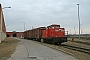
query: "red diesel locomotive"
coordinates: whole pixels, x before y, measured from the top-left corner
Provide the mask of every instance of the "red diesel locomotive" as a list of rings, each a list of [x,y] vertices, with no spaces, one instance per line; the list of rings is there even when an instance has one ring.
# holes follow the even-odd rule
[[[60,28],[60,25],[56,24],[52,24],[52,25],[45,27],[41,27],[30,30],[25,31],[24,34],[24,38],[25,38],[38,41],[43,42],[49,43],[60,44],[63,42],[67,42],[67,37],[65,35],[65,29],[64,28]]]

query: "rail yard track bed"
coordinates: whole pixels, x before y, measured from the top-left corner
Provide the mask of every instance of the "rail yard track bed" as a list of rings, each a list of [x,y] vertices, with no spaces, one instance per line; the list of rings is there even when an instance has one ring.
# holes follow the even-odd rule
[[[86,40],[88,39],[80,39],[80,40],[76,38],[68,38],[68,41],[79,43],[86,44],[86,45],[90,45],[90,39]],[[72,39],[73,39],[73,40],[72,41]]]
[[[76,47],[85,48],[90,50],[90,45],[79,43],[69,41],[61,44],[69,46],[74,47],[72,46]]]
[[[80,49],[81,50],[74,48],[72,48],[68,47],[70,48],[63,47],[59,47],[59,49],[61,49],[65,51],[65,53],[69,54],[79,59],[80,60],[90,60],[90,55],[88,54],[87,53],[87,52]]]
[[[79,43],[74,42],[70,41],[63,43],[60,45],[59,46],[45,43],[42,43],[38,42],[38,43],[49,47],[60,51],[64,52],[77,58],[80,60],[90,60],[90,45]]]

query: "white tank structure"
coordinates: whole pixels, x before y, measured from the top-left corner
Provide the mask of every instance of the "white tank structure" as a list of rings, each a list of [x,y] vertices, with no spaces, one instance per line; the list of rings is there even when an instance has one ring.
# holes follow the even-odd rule
[[[0,44],[1,42],[1,41],[5,39],[6,37],[6,29],[4,19],[2,8],[1,3],[0,5]]]

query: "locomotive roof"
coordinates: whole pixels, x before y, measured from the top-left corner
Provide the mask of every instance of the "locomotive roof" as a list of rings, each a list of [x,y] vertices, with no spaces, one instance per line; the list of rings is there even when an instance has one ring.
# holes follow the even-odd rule
[[[59,24],[53,24],[49,26],[58,26],[56,25],[61,26]]]
[[[39,28],[35,28],[32,30],[37,29],[45,29],[47,27],[37,27]]]
[[[61,26],[58,24],[52,24],[46,27],[55,26]]]
[[[43,26],[40,27],[31,29],[30,30],[41,29],[45,29],[47,28]],[[58,24],[52,24],[46,27],[54,26],[61,26]],[[25,30],[28,31],[29,31],[29,30]]]

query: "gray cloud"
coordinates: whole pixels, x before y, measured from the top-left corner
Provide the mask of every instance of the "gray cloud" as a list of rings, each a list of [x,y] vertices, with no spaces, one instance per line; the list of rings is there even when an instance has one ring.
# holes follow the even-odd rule
[[[90,19],[89,21],[90,17],[90,11],[89,13],[90,9],[89,7],[90,5],[90,1],[88,0],[82,0],[84,1],[80,0],[1,0],[0,2],[4,8],[4,6],[10,6],[13,8],[9,9],[4,9],[3,11],[5,19],[6,24],[10,26],[7,27],[8,31],[16,30],[17,31],[23,31],[23,22],[25,22],[26,28],[27,29],[31,29],[33,25],[33,27],[43,26],[46,26],[53,23],[56,23],[61,25],[61,27],[65,27],[67,31],[68,30],[71,28],[73,29],[75,26],[78,31],[78,26],[77,11],[77,3],[80,3],[80,17],[83,30],[84,29],[90,29]]]

